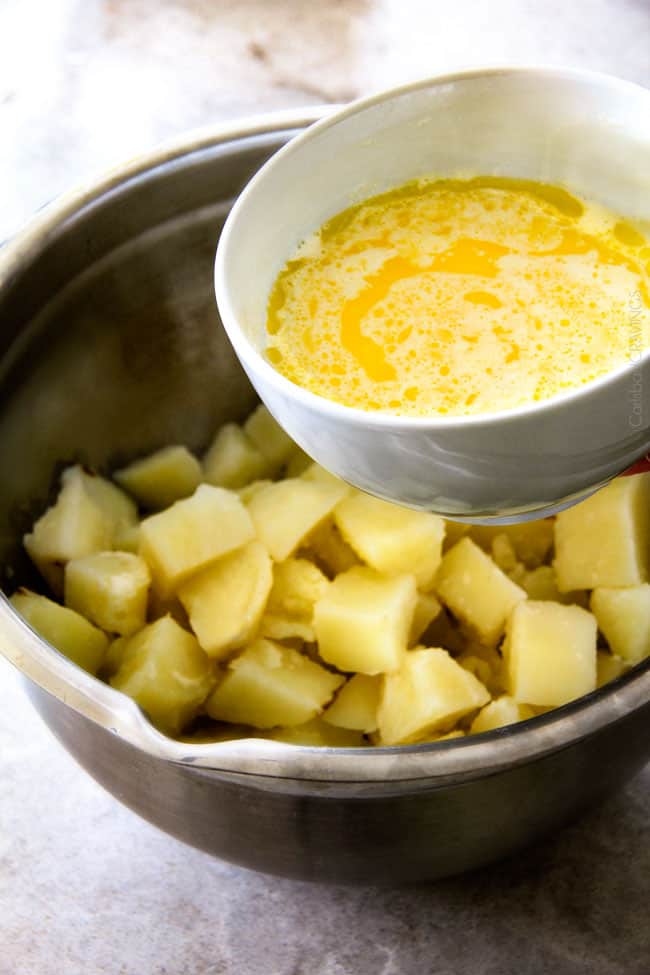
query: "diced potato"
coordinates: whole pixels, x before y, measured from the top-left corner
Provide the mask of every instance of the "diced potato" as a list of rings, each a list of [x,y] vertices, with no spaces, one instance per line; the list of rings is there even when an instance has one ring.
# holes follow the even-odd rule
[[[140,538],[139,523],[135,523],[121,526],[117,529],[114,537],[113,546],[115,550],[129,552],[136,554],[139,552]]]
[[[334,747],[338,748],[355,747],[363,747],[364,743],[362,733],[332,726],[317,717],[305,724],[287,728],[280,728],[265,736],[270,740],[304,746]]]
[[[256,410],[250,415],[244,424],[244,431],[250,439],[267,460],[273,471],[277,472],[289,459],[296,449],[295,443],[271,415],[264,405],[260,404]]]
[[[311,532],[306,541],[306,549],[330,578],[360,564],[359,560],[354,551],[342,538],[332,518],[327,518]]]
[[[407,644],[417,597],[414,576],[405,574],[385,578],[370,568],[356,567],[338,576],[315,606],[314,623],[320,654],[324,660],[342,670],[371,674],[393,671],[400,666]]]
[[[265,477],[272,471],[272,466],[266,458],[238,424],[231,423],[223,426],[219,429],[211,445],[203,457],[203,470],[205,480],[212,485],[234,489],[240,488],[251,482]]]
[[[63,654],[79,666],[92,674],[96,674],[109,645],[107,636],[74,610],[64,607],[48,598],[25,589],[20,589],[11,598],[12,605],[43,638]]]
[[[273,577],[271,561],[266,549],[258,541],[252,541],[194,575],[179,588],[178,596],[188,615],[192,629],[196,635],[203,650],[213,659],[222,659],[251,640],[260,622],[271,588]]]
[[[540,519],[512,525],[502,526],[470,526],[470,537],[487,552],[491,552],[494,539],[498,536],[505,535],[512,545],[517,561],[523,562],[527,568],[534,569],[543,563],[547,557],[553,544],[554,530],[553,519]]]
[[[326,577],[313,562],[302,558],[290,558],[275,565],[273,572],[273,583],[268,601],[267,612],[273,615],[311,622],[315,603],[325,594],[330,583]]]
[[[596,588],[592,593],[590,607],[596,617],[599,627],[613,653],[629,664],[635,664],[650,655],[650,584],[644,584],[627,588]]]
[[[432,593],[418,593],[409,636],[409,646],[415,645],[434,620],[438,617],[442,610],[442,606],[436,596]]]
[[[492,538],[491,549],[491,555],[493,560],[501,570],[510,576],[512,572],[516,572],[521,564],[518,560],[516,552],[511,538],[506,533],[500,533]]]
[[[301,643],[314,643],[316,639],[315,632],[313,625],[302,620],[288,617],[277,616],[265,613],[261,621],[258,634],[263,637],[281,642],[286,641],[297,641]]]
[[[597,686],[599,688],[620,676],[626,671],[626,662],[620,657],[604,651],[597,651]]]
[[[444,555],[436,580],[436,593],[456,617],[476,632],[480,640],[487,645],[493,645],[499,640],[510,612],[521,601],[526,599],[526,593],[509,579],[496,565],[490,557],[469,538],[465,537]]]
[[[470,726],[470,734],[477,734],[490,731],[534,717],[535,713],[532,707],[518,702],[511,697],[504,695],[492,701],[483,707]]]
[[[247,505],[250,501],[257,493],[273,483],[270,479],[261,479],[253,481],[237,490],[237,493],[243,503]]]
[[[397,673],[386,675],[378,710],[378,724],[380,740],[384,746],[419,742],[434,732],[447,730],[461,718],[472,713],[490,700],[489,692],[473,675],[458,665],[445,650],[424,648],[410,651],[403,656],[401,666]]]
[[[393,574],[408,572],[415,575],[418,587],[425,590],[431,587],[441,560],[442,542],[445,529],[444,520],[439,516],[425,512],[410,510],[357,491],[345,498],[335,509],[334,518],[341,534],[363,561],[378,571]]]
[[[382,676],[371,676],[363,674],[356,674],[348,680],[344,686],[340,689],[334,701],[323,714],[323,721],[334,726],[364,733],[371,733],[377,730],[377,712],[382,684]]]
[[[57,500],[35,523],[31,532],[24,537],[24,546],[31,559],[59,596],[63,590],[63,565],[71,559],[111,548],[115,530],[115,523],[89,494],[81,468],[71,468],[64,476]]]
[[[317,715],[329,701],[345,678],[332,674],[297,651],[265,639],[258,639],[239,656],[230,662],[227,672],[206,703],[207,713],[214,719],[246,724],[259,728],[286,727],[303,724]]]
[[[349,493],[352,489],[348,484],[336,475],[326,469],[316,462],[313,462],[307,466],[300,476],[303,480],[314,483],[323,483],[336,486],[340,489],[345,489],[345,494]]]
[[[213,666],[193,635],[185,631],[169,616],[150,624],[129,639],[122,649],[122,662],[117,671],[110,680],[111,685],[134,699],[158,728],[170,734],[178,734],[197,714],[217,680]]]
[[[470,643],[466,648],[456,659],[458,664],[470,672],[487,687],[492,695],[497,696],[505,690],[506,677],[503,662],[497,651],[493,648],[485,648],[475,643]]]
[[[250,541],[254,535],[254,527],[248,512],[236,494],[221,488],[202,484],[191,497],[177,502],[170,507],[145,519],[140,526],[140,552],[150,567],[155,585],[163,597],[171,595],[190,575]]]
[[[150,572],[145,561],[135,554],[124,552],[110,551],[95,553],[73,560],[66,565],[64,586],[65,604],[75,610],[106,631],[120,635],[131,635],[144,626],[146,619],[148,593],[151,580]]]
[[[616,479],[588,499],[558,515],[555,524],[555,566],[558,586],[561,592],[600,587],[625,587],[638,585],[649,581],[650,542],[650,472]]]
[[[328,516],[347,491],[347,487],[341,483],[310,482],[298,477],[274,483],[255,494],[247,505],[258,536],[275,561],[282,561],[292,554],[312,531]]]
[[[99,671],[99,675],[103,680],[108,680],[116,674],[125,659],[130,638],[126,636],[122,636],[116,638],[111,641],[101,661]]]
[[[80,479],[92,500],[97,504],[113,527],[114,533],[137,523],[137,508],[135,502],[119,487],[110,481],[91,470],[77,465],[66,469],[62,475],[62,483],[66,484],[70,480]]]
[[[521,603],[514,609],[508,622],[504,653],[508,677],[508,691],[518,702],[542,706],[559,706],[594,690],[596,686],[596,648],[597,628],[595,616],[578,606],[568,606],[548,601],[527,601]]]
[[[137,460],[114,474],[114,479],[146,508],[157,509],[166,507],[181,499],[188,497],[196,490],[202,479],[202,468],[196,457],[185,446],[170,446],[161,449],[144,458]]]
[[[287,462],[284,474],[287,477],[298,477],[304,473],[314,462],[312,458],[303,450],[294,444],[294,449]]]

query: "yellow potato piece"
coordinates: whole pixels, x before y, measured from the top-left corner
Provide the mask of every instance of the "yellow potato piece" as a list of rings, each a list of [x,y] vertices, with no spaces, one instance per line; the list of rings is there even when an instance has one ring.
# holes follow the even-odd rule
[[[517,603],[526,599],[526,592],[511,581],[486,553],[469,538],[465,537],[444,555],[436,580],[435,589],[437,595],[456,617],[471,628],[487,646],[496,644],[503,632],[507,618]]]
[[[313,625],[298,619],[273,615],[265,612],[259,627],[259,636],[278,641],[297,641],[301,643],[314,643],[316,639]]]
[[[79,666],[92,674],[96,674],[101,665],[109,644],[107,636],[74,610],[64,607],[48,598],[25,589],[20,589],[12,596],[10,601],[14,607],[24,618],[46,641]]]
[[[342,536],[364,562],[377,570],[388,574],[411,573],[415,576],[418,587],[425,590],[431,587],[440,564],[445,525],[443,518],[430,513],[410,510],[357,491],[344,499],[336,508],[334,514],[335,522]]]
[[[238,424],[231,423],[223,426],[219,429],[212,443],[203,457],[203,471],[205,480],[211,484],[232,489],[239,489],[250,483],[265,477],[271,472],[272,466],[266,458]]]
[[[597,620],[599,628],[603,634],[613,654],[621,658],[628,664],[634,665],[650,655],[650,584],[644,584],[627,588],[595,588],[591,596],[590,607]]]
[[[535,716],[535,712],[533,708],[525,704],[521,704],[511,697],[504,695],[492,701],[483,707],[470,726],[470,734],[477,734],[489,731],[526,720]]]
[[[620,676],[624,673],[628,664],[620,657],[612,654],[608,652],[598,651],[597,656],[597,686],[599,688]]]
[[[558,587],[561,592],[600,587],[625,587],[638,585],[649,581],[650,555],[650,472],[616,479],[586,500],[558,515],[555,524],[555,567]]]
[[[357,731],[368,734],[377,730],[377,712],[382,684],[382,676],[371,676],[363,674],[356,674],[348,680],[344,686],[339,690],[334,701],[323,714],[323,721],[337,727]]]
[[[185,446],[168,446],[132,463],[127,467],[115,472],[114,479],[146,508],[157,509],[164,508],[181,499],[190,496],[202,481],[202,468],[196,457]]]
[[[66,604],[106,631],[122,635],[131,635],[144,626],[146,619],[148,594],[151,578],[147,563],[138,556],[127,552],[110,551],[96,553],[68,562],[65,571],[64,591]]]
[[[247,419],[243,428],[245,433],[266,459],[272,471],[277,473],[293,454],[296,448],[295,443],[272,416],[264,405],[260,404],[257,408]]]
[[[347,487],[341,483],[331,482],[311,482],[299,477],[274,483],[256,493],[248,502],[248,508],[258,537],[276,561],[282,561],[292,555],[306,538],[331,512],[347,491]]]
[[[369,568],[358,567],[340,575],[331,583],[326,593],[315,606],[314,623],[320,654],[324,660],[344,671],[355,671],[371,675],[395,670],[400,666],[407,644],[417,597],[415,578],[411,575],[385,577]]]
[[[178,596],[188,615],[192,629],[204,651],[213,659],[222,659],[249,642],[259,625],[271,588],[273,578],[271,560],[264,546],[256,541],[251,541],[191,577],[178,591]]]
[[[409,646],[414,646],[419,640],[422,635],[437,618],[442,611],[442,607],[436,596],[432,593],[418,593],[409,636]]]
[[[258,639],[230,663],[225,675],[206,703],[206,712],[215,719],[262,728],[299,725],[309,721],[321,711],[344,680],[342,676],[333,674],[292,648],[285,647],[266,639]]]
[[[360,561],[352,548],[342,538],[332,518],[327,518],[311,532],[305,543],[306,550],[330,578],[355,566],[360,564]]]
[[[351,747],[363,747],[365,743],[361,733],[329,725],[322,719],[317,717],[302,725],[278,729],[264,736],[271,740],[292,744],[311,747],[317,746],[342,748]]]
[[[276,564],[273,571],[273,583],[268,602],[268,612],[273,615],[311,622],[315,604],[327,591],[330,582],[313,562],[302,558],[289,558],[283,562]]]
[[[424,648],[411,651],[404,655],[401,668],[395,673],[386,675],[378,711],[379,737],[382,745],[397,745],[421,741],[437,731],[445,732],[460,719],[486,704],[490,698],[489,692],[471,673],[459,666],[445,650],[437,648]]]
[[[155,585],[163,596],[171,595],[190,575],[251,540],[255,534],[253,524],[247,510],[236,494],[224,489],[204,484],[189,498],[177,502],[167,509],[143,520],[140,527],[140,553],[150,567]]]
[[[157,727],[169,734],[178,734],[197,714],[214,685],[216,678],[213,666],[193,635],[184,630],[169,616],[148,625],[119,648],[121,663],[110,681],[111,685],[134,699]]]
[[[515,607],[508,622],[504,653],[508,677],[508,691],[518,702],[547,707],[560,706],[594,690],[596,686],[596,649],[597,627],[595,616],[578,606],[568,606],[548,601],[526,601]]]

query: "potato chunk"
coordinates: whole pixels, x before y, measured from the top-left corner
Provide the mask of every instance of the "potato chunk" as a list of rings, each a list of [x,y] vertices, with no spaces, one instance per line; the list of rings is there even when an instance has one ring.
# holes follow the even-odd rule
[[[101,510],[113,527],[115,533],[137,523],[137,507],[134,501],[119,487],[109,480],[86,468],[78,465],[66,469],[62,475],[62,483],[77,479],[81,480],[88,494]]]
[[[268,612],[273,615],[311,622],[315,604],[326,592],[330,583],[318,567],[308,560],[300,558],[291,558],[275,565],[273,573],[273,583],[268,602]]]
[[[496,537],[505,535],[508,540],[517,559],[530,569],[536,568],[544,562],[552,548],[554,533],[554,524],[553,519],[539,519],[513,525],[501,526],[469,526],[469,534],[477,544],[488,552],[492,550],[493,544]]]
[[[281,642],[285,641],[305,643],[314,643],[316,639],[313,625],[302,620],[289,617],[278,616],[266,613],[262,617],[259,629],[259,636],[264,637]]]
[[[597,656],[597,686],[599,688],[620,676],[626,671],[626,663],[622,658],[608,652],[598,651]]]
[[[254,535],[254,527],[248,512],[235,493],[209,485],[200,485],[192,497],[177,502],[165,510],[142,521],[140,528],[140,552],[150,567],[155,585],[163,596],[169,596],[193,573],[251,540]]]
[[[535,716],[535,710],[526,704],[522,704],[507,695],[503,695],[487,704],[479,713],[472,723],[470,729],[470,734],[476,734],[486,732],[531,718]]]
[[[229,423],[220,428],[203,458],[203,469],[205,480],[212,485],[233,489],[241,488],[253,481],[265,478],[272,470],[273,466],[237,423]]]
[[[207,713],[214,719],[250,725],[259,728],[300,725],[312,719],[328,702],[345,678],[331,673],[294,649],[282,646],[266,639],[258,639],[239,656],[230,662],[228,670],[206,703]]]
[[[253,443],[266,459],[273,472],[277,473],[295,451],[296,446],[294,442],[272,416],[264,405],[260,404],[244,423],[244,431]]]
[[[365,744],[361,733],[327,724],[322,718],[317,717],[304,724],[287,728],[280,728],[265,736],[271,740],[304,746],[317,747],[334,747],[338,748],[355,747],[361,747]]]
[[[213,659],[222,659],[248,642],[257,629],[270,592],[273,578],[270,558],[264,546],[256,541],[251,541],[193,576],[179,588],[178,596],[188,614],[191,626],[205,652]]]
[[[624,587],[638,585],[649,581],[650,539],[650,472],[616,479],[588,499],[558,515],[555,524],[555,565],[558,587],[562,592],[600,587]]]
[[[96,553],[72,560],[66,565],[64,588],[66,606],[75,610],[106,631],[123,636],[133,634],[144,626],[146,619],[148,593],[151,580],[150,572],[145,561],[135,554],[124,552],[110,551]]]
[[[170,734],[177,734],[197,713],[213,687],[216,679],[213,667],[194,636],[183,629],[170,617],[164,617],[149,625],[133,636],[120,648],[122,661],[117,671],[110,680],[112,686],[136,700],[157,727]]]
[[[194,493],[202,479],[202,469],[196,457],[185,446],[168,446],[132,463],[114,474],[115,480],[145,507],[155,509],[163,508]]]
[[[24,618],[46,641],[79,666],[93,675],[97,673],[109,644],[107,636],[75,611],[62,606],[46,597],[21,588],[12,596],[10,601],[14,607]]]
[[[644,584],[627,588],[596,588],[592,593],[590,607],[596,617],[599,627],[613,653],[629,664],[633,665],[650,655],[650,584]]]
[[[568,606],[548,601],[528,601],[519,604],[513,611],[508,623],[504,652],[507,671],[509,692],[518,702],[547,707],[559,706],[594,690],[596,686],[596,646],[597,628],[595,616],[578,606]]]
[[[440,614],[442,610],[442,606],[436,596],[432,593],[418,593],[409,636],[409,645],[412,646],[416,644],[422,635]]]
[[[361,563],[354,551],[343,539],[332,518],[328,517],[311,532],[305,543],[306,551],[318,564],[328,576],[332,577]]]
[[[341,534],[363,561],[378,571],[389,574],[410,573],[415,575],[418,587],[425,590],[431,587],[440,564],[445,525],[443,518],[430,513],[411,510],[356,491],[344,499],[335,509],[334,517]]]
[[[473,675],[458,665],[445,650],[424,648],[410,651],[404,655],[400,669],[395,673],[386,676],[378,709],[378,724],[380,741],[384,746],[419,742],[434,732],[448,730],[461,718],[486,704],[490,697],[489,692]]]
[[[323,721],[337,727],[367,733],[371,733],[377,730],[377,712],[382,684],[382,678],[378,676],[371,676],[363,674],[356,674],[340,689],[334,701],[323,714]]]
[[[407,644],[417,596],[414,576],[404,574],[386,578],[368,568],[357,567],[336,577],[315,607],[314,623],[320,654],[324,660],[343,670],[374,674],[396,670],[400,666]]]
[[[330,513],[348,490],[341,482],[311,482],[302,478],[293,478],[271,484],[257,493],[249,501],[248,508],[259,538],[276,561],[282,561],[292,554],[304,540]]]
[[[506,574],[499,569],[490,557],[469,538],[465,537],[444,555],[436,580],[435,592],[456,617],[475,631],[483,643],[493,646],[499,640],[510,612],[521,601],[526,599],[526,592],[510,580]]]

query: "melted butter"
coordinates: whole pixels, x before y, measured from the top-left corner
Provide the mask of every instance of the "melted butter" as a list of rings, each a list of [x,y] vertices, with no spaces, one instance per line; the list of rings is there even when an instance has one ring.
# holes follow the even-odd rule
[[[268,360],[287,377],[316,393],[356,407],[411,415],[464,414],[504,409],[553,396],[564,389],[585,383],[626,362],[650,345],[650,294],[647,268],[648,240],[635,227],[596,205],[580,200],[562,188],[521,180],[480,177],[473,179],[412,183],[361,203],[332,218],[303,246],[278,277],[268,302]]]

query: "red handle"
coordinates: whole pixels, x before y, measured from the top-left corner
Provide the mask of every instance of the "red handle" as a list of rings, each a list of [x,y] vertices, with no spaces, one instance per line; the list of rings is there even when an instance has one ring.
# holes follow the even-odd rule
[[[630,468],[623,472],[624,475],[638,474],[639,473],[650,471],[650,451],[645,456],[641,458]]]

